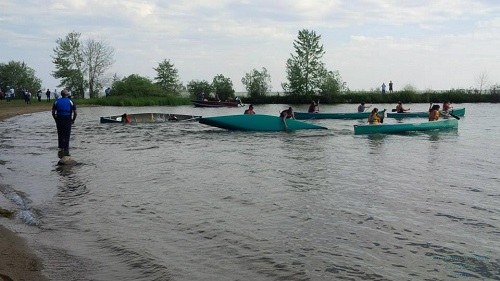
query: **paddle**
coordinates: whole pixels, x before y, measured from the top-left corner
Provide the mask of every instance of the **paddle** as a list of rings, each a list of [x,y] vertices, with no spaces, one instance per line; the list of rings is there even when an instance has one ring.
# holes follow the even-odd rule
[[[454,114],[450,112],[448,112],[448,114],[458,120],[460,120],[460,117],[459,117]]]

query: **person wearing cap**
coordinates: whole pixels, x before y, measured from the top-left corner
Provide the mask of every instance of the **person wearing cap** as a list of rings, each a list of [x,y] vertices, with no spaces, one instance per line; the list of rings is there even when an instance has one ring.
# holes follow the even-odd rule
[[[54,102],[52,109],[52,115],[55,121],[58,135],[58,144],[59,152],[62,152],[62,156],[69,156],[69,146],[71,131],[71,127],[74,123],[77,117],[77,113],[76,106],[72,100],[68,98],[68,92],[62,89],[61,94],[62,97]]]
[[[244,114],[255,114],[254,109],[253,111],[253,106],[254,105],[250,104],[248,110],[247,108],[244,112]]]
[[[403,106],[402,102],[400,101],[399,101],[397,106],[396,107],[396,112],[399,113],[403,113],[410,110],[410,108],[406,109]]]

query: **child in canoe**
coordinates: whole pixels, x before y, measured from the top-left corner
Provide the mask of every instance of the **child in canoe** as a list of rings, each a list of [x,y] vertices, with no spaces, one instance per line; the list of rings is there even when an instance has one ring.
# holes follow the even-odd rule
[[[382,116],[378,114],[378,108],[374,108],[371,113],[368,119],[369,124],[372,124],[377,125],[383,123],[383,118],[384,118],[383,114]]]

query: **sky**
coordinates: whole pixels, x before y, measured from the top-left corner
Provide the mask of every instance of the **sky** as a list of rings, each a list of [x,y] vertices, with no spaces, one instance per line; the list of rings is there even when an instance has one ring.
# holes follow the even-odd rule
[[[168,59],[178,71],[180,80],[184,85],[193,80],[205,80],[211,82],[216,75],[220,74],[231,79],[236,92],[246,91],[240,79],[254,69],[266,68],[271,77],[273,92],[283,92],[281,84],[286,82],[286,62],[295,51],[293,45],[299,31],[305,29],[316,32],[325,51],[322,59],[328,70],[338,71],[350,90],[373,90],[392,81],[396,91],[409,86],[419,90],[443,90],[463,88],[478,88],[481,80],[486,85],[500,84],[500,1],[495,0],[251,0],[21,0],[0,0],[0,64],[12,61],[24,61],[42,81],[42,87],[54,89],[60,83],[50,75],[55,70],[52,60],[57,39],[63,39],[71,32],[81,33],[81,41],[92,39],[105,42],[115,50],[114,62],[107,75],[111,77],[115,74],[121,78],[134,74],[154,79],[158,63]]]

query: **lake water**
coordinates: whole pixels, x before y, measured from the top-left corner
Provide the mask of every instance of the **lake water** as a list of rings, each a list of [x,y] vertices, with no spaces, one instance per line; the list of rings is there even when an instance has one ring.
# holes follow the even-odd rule
[[[466,108],[466,116],[459,121],[459,128],[453,130],[376,136],[354,136],[353,126],[366,120],[326,120],[312,121],[330,129],[287,132],[234,132],[211,127],[195,122],[124,125],[99,123],[99,116],[146,112],[174,113],[210,116],[242,113],[244,108],[144,107],[103,107],[81,108],[72,134],[71,153],[78,165],[64,168],[57,167],[57,139],[54,122],[48,112],[19,116],[0,123],[0,201],[19,209],[19,217],[14,221],[1,218],[0,222],[22,233],[45,261],[45,275],[54,280],[500,280],[500,106],[496,104],[454,104]],[[357,105],[320,105],[321,112],[351,112]],[[255,112],[277,115],[286,105],[255,106]],[[427,110],[427,104],[410,104],[411,110]],[[307,111],[307,105],[295,107],[299,111]],[[376,105],[390,110],[395,105]],[[418,122],[424,119],[408,119],[403,122]],[[402,121],[386,119],[386,123]]]

